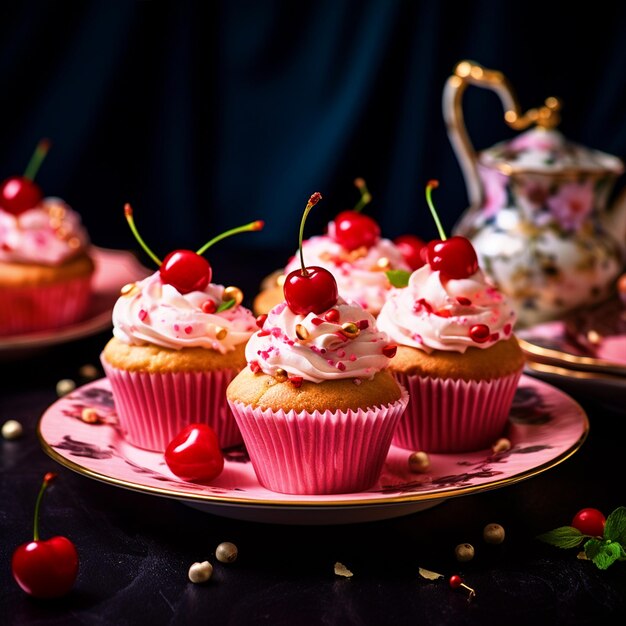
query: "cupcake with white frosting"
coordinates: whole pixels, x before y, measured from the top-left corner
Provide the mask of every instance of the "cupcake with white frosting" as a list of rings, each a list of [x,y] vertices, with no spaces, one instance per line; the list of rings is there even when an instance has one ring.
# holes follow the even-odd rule
[[[184,250],[174,251],[162,262],[151,253],[160,266],[159,271],[140,281],[125,286],[113,310],[113,337],[104,348],[100,359],[110,381],[122,433],[131,444],[150,450],[164,451],[169,443],[188,424],[207,424],[216,432],[221,447],[225,448],[242,443],[241,435],[226,401],[225,392],[229,383],[246,364],[244,348],[257,326],[253,313],[242,305],[243,293],[236,287],[225,287],[210,282],[212,274],[210,265],[201,255],[207,246],[197,252]],[[261,229],[263,222],[255,222],[226,234]],[[131,209],[127,204],[127,218],[135,233]]]
[[[509,302],[488,280],[472,259],[470,270],[455,278],[428,263],[411,274],[406,287],[392,289],[377,321],[380,329],[385,331],[398,346],[397,354],[390,366],[398,381],[408,389],[411,401],[395,433],[394,444],[408,449],[432,452],[456,452],[489,447],[503,432],[524,362],[523,354],[513,333],[515,313]],[[468,239],[452,238],[452,245],[459,244],[459,249],[470,256],[473,251]]]
[[[284,285],[285,300],[260,319],[262,326],[250,339],[245,349],[247,365],[228,386],[227,395],[260,483],[272,491],[299,494],[345,493],[369,489],[377,480],[388,452],[395,428],[409,398],[387,369],[396,349],[386,334],[378,329],[374,317],[355,302],[348,302],[338,295],[336,283],[331,273],[321,267],[307,266],[302,268],[291,273]],[[309,202],[304,216],[321,197],[315,193]]]
[[[90,254],[89,238],[78,214],[59,198],[45,196],[33,179],[49,148],[49,143],[44,140],[38,145],[24,176],[14,176],[2,182],[0,191],[0,336],[57,329],[81,321],[87,313],[92,295],[91,282],[95,267]]]

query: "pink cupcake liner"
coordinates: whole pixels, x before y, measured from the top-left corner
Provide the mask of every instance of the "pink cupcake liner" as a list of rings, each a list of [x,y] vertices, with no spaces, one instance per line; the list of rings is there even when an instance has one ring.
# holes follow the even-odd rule
[[[489,447],[501,436],[505,428],[513,399],[522,370],[511,375],[487,381],[469,381],[432,378],[394,373],[398,382],[408,390],[410,398],[407,409],[400,420],[392,443],[405,449],[431,452],[448,453],[478,450]]]
[[[127,371],[110,366],[101,355],[103,367],[111,385],[120,427],[124,438],[131,444],[144,449],[163,452],[171,440],[185,427],[192,423],[207,424],[216,432],[221,448],[242,444],[242,437],[226,400],[226,388],[238,372],[232,369],[201,372],[153,373]]]
[[[0,335],[11,335],[59,328],[80,321],[86,315],[91,299],[91,276],[68,280],[50,285],[22,287],[13,287],[0,289]]]
[[[239,402],[229,402],[243,436],[245,444],[259,482],[270,491],[294,494],[325,494],[357,492],[370,488],[378,479],[390,447],[395,428],[408,402],[408,395],[404,389],[401,399],[389,405],[371,408],[364,410],[299,412],[256,408]]]

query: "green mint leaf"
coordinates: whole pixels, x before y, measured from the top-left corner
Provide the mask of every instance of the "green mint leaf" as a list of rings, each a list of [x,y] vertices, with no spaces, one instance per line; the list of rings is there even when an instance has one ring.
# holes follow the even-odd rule
[[[591,539],[585,543],[585,552],[598,568],[605,571],[607,568],[621,557],[623,550],[619,543],[608,540],[601,541],[596,539]]]
[[[232,300],[225,301],[220,304],[216,310],[216,313],[218,313],[229,309],[235,306],[236,301],[234,299],[230,299]]]
[[[387,278],[393,287],[399,288],[403,288],[407,286],[411,274],[412,273],[404,270],[390,270],[386,272]]]
[[[576,547],[582,542],[585,537],[580,531],[573,527],[569,526],[564,526],[540,535],[536,538],[539,540],[554,546],[565,549]]]
[[[604,530],[604,538],[614,542],[619,542],[622,546],[626,546],[626,507],[618,507],[607,518]]]

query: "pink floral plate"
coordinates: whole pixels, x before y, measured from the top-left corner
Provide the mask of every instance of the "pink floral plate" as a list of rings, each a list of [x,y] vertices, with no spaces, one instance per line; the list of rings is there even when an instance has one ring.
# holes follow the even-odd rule
[[[81,387],[52,404],[43,415],[39,424],[39,438],[46,453],[61,464],[83,475],[119,487],[181,500],[187,504],[221,516],[255,521],[277,523],[328,524],[360,522],[401,516],[428,508],[446,499],[510,485],[538,474],[563,462],[580,448],[588,433],[588,420],[582,408],[569,396],[544,382],[522,375],[505,434],[513,445],[507,452],[493,454],[489,449],[463,454],[431,454],[431,470],[423,475],[409,472],[407,463],[409,451],[392,446],[378,483],[367,492],[332,495],[290,495],[271,492],[260,485],[243,446],[225,450],[225,468],[219,477],[209,484],[199,484],[183,481],[170,472],[161,454],[140,449],[125,442],[116,426],[116,413],[108,379],[104,378]],[[95,408],[103,423],[89,424],[80,420],[84,407]]]
[[[23,334],[0,338],[0,358],[6,358],[38,350],[45,347],[75,340],[91,335],[111,327],[111,313],[121,287],[125,284],[145,277],[151,272],[139,262],[132,253],[126,251],[92,247],[92,254],[95,264],[95,271],[93,279],[93,298],[88,312],[84,320],[59,329]]]

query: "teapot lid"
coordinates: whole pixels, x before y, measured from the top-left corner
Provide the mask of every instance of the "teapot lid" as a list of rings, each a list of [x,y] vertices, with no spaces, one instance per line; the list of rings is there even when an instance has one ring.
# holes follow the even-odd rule
[[[621,173],[624,169],[624,164],[618,157],[596,150],[590,149],[568,140],[558,130],[538,126],[518,135],[511,140],[501,142],[479,153],[479,163],[488,167],[498,169],[507,175],[518,172],[546,174],[583,173]]]

